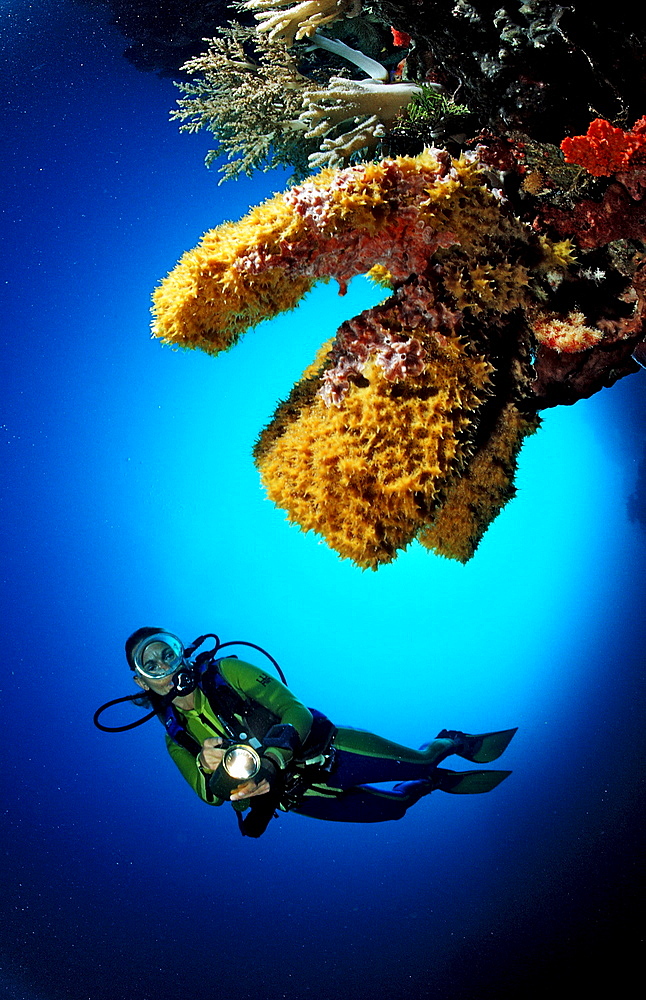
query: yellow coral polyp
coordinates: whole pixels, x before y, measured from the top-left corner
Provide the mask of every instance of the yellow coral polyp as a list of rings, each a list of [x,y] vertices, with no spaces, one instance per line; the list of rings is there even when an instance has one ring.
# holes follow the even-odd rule
[[[510,402],[502,410],[490,435],[473,457],[462,475],[451,483],[430,524],[421,531],[418,537],[421,544],[440,555],[465,563],[472,558],[485,531],[503,507],[515,494],[513,483],[517,462],[517,457],[525,438],[535,432],[541,422],[537,415],[523,415],[514,403]]]
[[[399,395],[377,365],[369,364],[364,373],[368,386],[353,385],[340,407],[326,407],[319,394],[286,428],[277,411],[277,425],[268,427],[257,450],[257,462],[268,497],[305,531],[313,531],[324,537],[332,548],[361,567],[374,569],[394,558],[398,550],[406,547],[424,526],[446,480],[464,464],[468,451],[469,431],[487,393],[491,368],[484,358],[468,349],[457,337],[441,349],[433,337],[424,342],[430,358],[426,373],[408,384],[406,394]]]

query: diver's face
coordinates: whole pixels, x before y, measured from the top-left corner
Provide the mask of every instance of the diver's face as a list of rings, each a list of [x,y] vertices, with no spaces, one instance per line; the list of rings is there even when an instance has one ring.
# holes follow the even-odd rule
[[[173,685],[173,676],[172,674],[165,678],[156,680],[152,678],[145,678],[135,672],[134,678],[136,684],[144,690],[151,690],[160,695],[165,695],[170,691]]]
[[[135,672],[135,682],[145,690],[149,689],[160,695],[168,693],[171,689],[173,684],[173,677],[180,665],[176,652],[166,643],[162,641],[156,641],[147,645],[143,651],[142,662],[143,673]],[[155,674],[159,674],[163,676],[156,677]]]

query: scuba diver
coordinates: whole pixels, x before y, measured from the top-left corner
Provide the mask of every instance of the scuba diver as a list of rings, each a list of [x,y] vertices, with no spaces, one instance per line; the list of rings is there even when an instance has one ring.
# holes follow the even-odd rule
[[[323,714],[300,703],[285,684],[261,669],[234,656],[216,656],[224,645],[215,634],[201,636],[186,649],[178,637],[161,628],[141,627],[125,641],[127,662],[143,695],[130,695],[102,706],[95,715],[95,725],[107,732],[128,730],[156,715],[165,726],[167,750],[186,781],[205,803],[218,806],[229,800],[236,812],[242,834],[259,838],[278,809],[325,820],[366,823],[400,819],[416,801],[435,790],[462,794],[482,793],[492,790],[512,772],[497,770],[453,771],[437,766],[452,754],[481,765],[496,760],[509,744],[517,729],[474,735],[443,729],[435,739],[416,750],[392,742],[370,732],[335,725]],[[110,728],[99,723],[97,718],[110,705],[130,699],[153,709],[148,716],[126,726]],[[214,648],[190,658],[208,637],[215,640]],[[273,657],[254,643],[239,643],[254,647],[269,658],[284,681],[284,676]],[[373,788],[372,782],[397,782],[392,789]]]

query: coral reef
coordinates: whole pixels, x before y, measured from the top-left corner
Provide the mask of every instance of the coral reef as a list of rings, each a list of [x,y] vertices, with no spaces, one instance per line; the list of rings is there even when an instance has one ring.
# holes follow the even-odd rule
[[[646,154],[644,18],[640,5],[618,9],[552,0],[362,0],[248,0],[234,5],[239,17],[257,30],[223,26],[232,12],[224,0],[197,5],[169,0],[162,12],[146,0],[111,0],[116,22],[135,39],[140,7],[146,65],[199,48],[200,39],[217,34],[208,52],[186,64],[191,81],[175,115],[186,129],[210,128],[218,142],[208,161],[225,152],[224,177],[280,164],[291,165],[297,187],[260,205],[240,222],[212,229],[155,292],[155,334],[170,343],[216,352],[231,346],[248,327],[295,305],[317,280],[337,279],[342,292],[352,275],[368,272],[392,291],[384,304],[344,324],[284,402],[259,440],[255,455],[270,496],[304,527],[319,532],[339,551],[363,566],[377,567],[414,539],[463,562],[471,556],[484,530],[513,492],[514,467],[523,439],[537,428],[539,410],[584,398],[646,365]],[[305,181],[312,167],[328,167]]]
[[[233,23],[210,40],[208,50],[181,67],[194,81],[177,83],[184,95],[170,118],[182,121],[181,131],[195,132],[205,127],[214,134],[219,145],[207,155],[207,166],[224,152],[229,160],[221,169],[225,179],[260,168],[266,170],[279,165],[292,165],[296,180],[318,166],[342,166],[359,153],[365,158],[373,154],[387,128],[395,122],[414,97],[422,95],[423,89],[413,82],[390,81],[388,71],[382,64],[340,40],[305,30],[314,21],[306,20],[301,33],[310,35],[315,48],[347,61],[369,75],[370,79],[353,80],[325,72],[323,84],[313,79],[322,72],[308,66],[312,46],[293,45],[292,35],[283,43],[278,21],[273,30],[257,33]],[[320,5],[303,3],[284,13],[297,17]]]
[[[644,13],[638,6],[591,5],[583,0],[572,0],[566,5],[553,0],[427,0],[364,0],[363,9],[412,38],[413,48],[408,59],[409,78],[436,80],[468,106],[479,122],[479,128],[502,134],[519,128],[537,140],[558,145],[565,135],[584,132],[591,119],[590,109],[608,120],[634,121],[643,111],[643,96],[646,89],[646,63],[643,57],[644,37]]]
[[[251,12],[260,23],[258,29],[260,33],[267,33],[270,39],[283,41],[291,45],[293,41],[310,36],[318,29],[336,20],[341,16],[352,17],[357,15],[361,8],[361,0],[302,0],[290,6],[294,0],[248,0],[240,5],[241,9]]]
[[[342,291],[355,274],[370,273],[393,290],[387,301],[342,325],[333,341],[312,364],[259,438],[254,454],[269,496],[303,528],[321,534],[340,554],[370,569],[389,561],[416,536],[443,554],[463,561],[471,556],[488,524],[512,494],[515,459],[524,437],[537,427],[531,360],[537,331],[580,322],[554,309],[554,291],[574,265],[568,242],[553,242],[513,216],[472,156],[453,160],[442,150],[429,150],[419,157],[403,157],[337,170],[326,170],[252,210],[238,224],[228,223],[207,233],[197,248],[188,252],[155,292],[153,333],[166,342],[216,353],[231,346],[247,328],[294,305],[316,280],[336,278]]]
[[[609,177],[602,173],[608,163],[607,146],[600,149],[600,168],[595,172],[566,163],[558,146],[537,142],[524,133],[513,132],[504,137],[490,133],[478,136],[478,157],[498,175],[515,215],[529,223],[536,232],[572,239],[576,261],[569,269],[566,279],[553,289],[553,323],[545,325],[546,315],[535,325],[537,344],[533,390],[539,408],[576,402],[640,369],[633,357],[644,337],[644,261],[646,257],[646,200],[643,196],[644,170],[638,148],[623,170]],[[586,154],[588,164],[593,167],[594,141],[578,147]],[[625,149],[625,137],[632,135],[616,129],[615,146]],[[590,340],[587,348],[581,335]],[[570,336],[562,339],[568,327]]]

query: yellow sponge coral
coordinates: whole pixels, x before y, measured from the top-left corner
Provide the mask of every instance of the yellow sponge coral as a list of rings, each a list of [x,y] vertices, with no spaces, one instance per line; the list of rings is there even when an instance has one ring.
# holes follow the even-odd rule
[[[532,331],[557,272],[569,267],[570,247],[537,235],[508,211],[471,156],[453,160],[442,150],[429,150],[417,157],[401,157],[339,170],[328,169],[251,210],[239,223],[226,223],[207,233],[197,248],[188,252],[155,292],[153,334],[166,342],[216,353],[231,346],[246,329],[295,305],[317,280],[337,279],[342,292],[353,275],[368,273],[394,291],[384,303],[343,324],[279,409],[256,445],[255,456],[269,497],[304,529],[320,533],[334,549],[363,567],[377,568],[416,537],[438,551],[463,561],[471,556],[483,531],[512,492],[515,457],[523,437],[536,426],[528,404]]]
[[[317,280],[335,277],[343,289],[350,278],[378,266],[396,281],[426,271],[435,251],[459,244],[461,256],[497,258],[486,270],[484,296],[481,281],[456,262],[450,289],[461,305],[479,308],[483,297],[487,308],[510,308],[522,301],[531,265],[537,267],[547,252],[539,237],[500,209],[500,203],[484,183],[477,165],[467,158],[452,161],[444,151],[427,152],[418,157],[404,157],[337,170],[325,169],[299,186],[257,205],[239,223],[226,223],[206,233],[198,246],[186,254],[153,294],[153,334],[168,343],[216,353],[231,346],[246,329],[295,306]],[[510,301],[510,270],[517,292]]]
[[[440,504],[431,524],[420,532],[418,539],[423,545],[441,555],[465,563],[472,557],[486,529],[502,508],[515,494],[513,482],[518,454],[526,436],[533,434],[541,422],[537,415],[524,416],[513,402],[509,402],[503,408],[490,435],[474,456],[463,474],[451,483],[444,501]]]
[[[447,478],[464,466],[475,416],[487,396],[491,365],[469,345],[457,337],[448,338],[430,333],[423,337],[425,371],[403,383],[389,381],[387,373],[375,358],[366,364],[360,384],[352,383],[340,406],[327,406],[321,394],[297,401],[298,391],[279,410],[257,445],[256,459],[268,496],[304,529],[321,533],[330,546],[362,567],[374,568],[393,559],[398,549],[405,547],[425,523]]]

